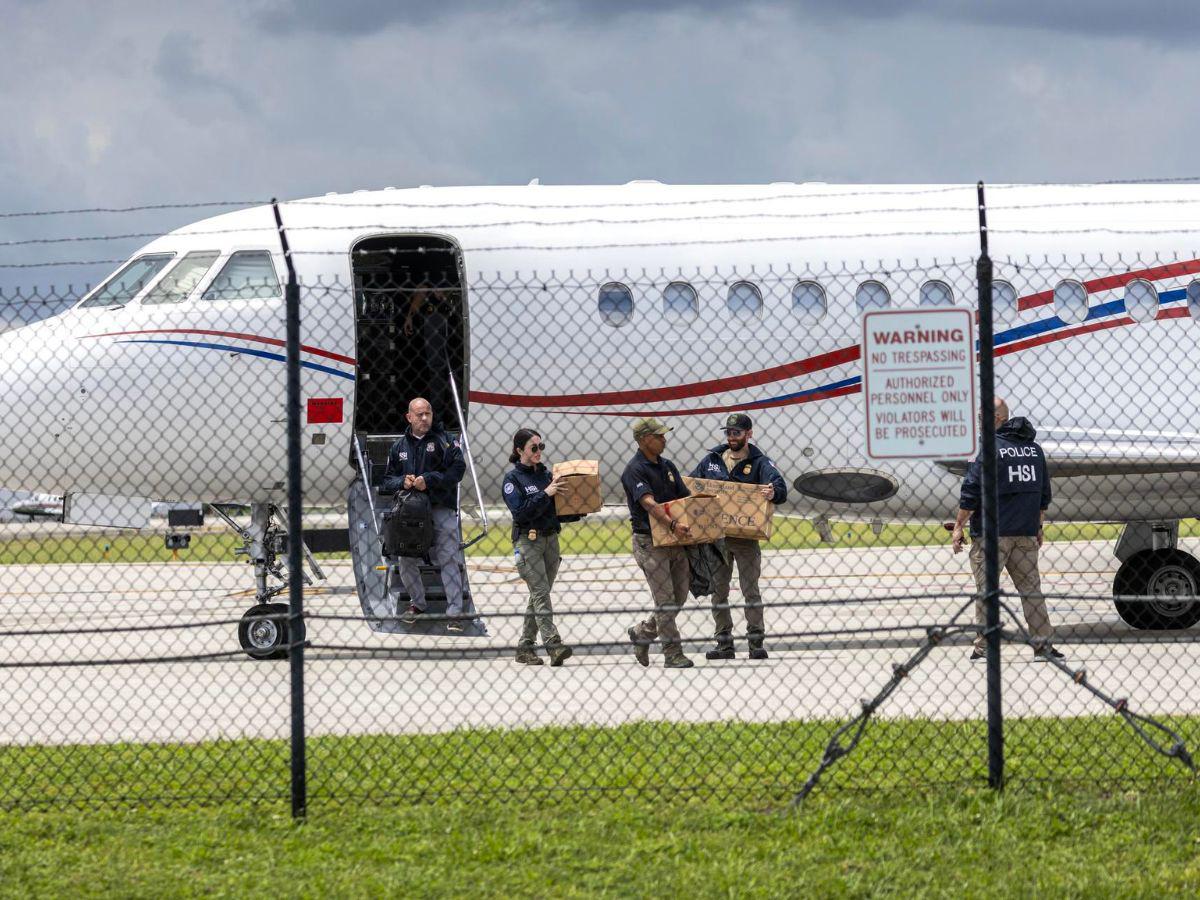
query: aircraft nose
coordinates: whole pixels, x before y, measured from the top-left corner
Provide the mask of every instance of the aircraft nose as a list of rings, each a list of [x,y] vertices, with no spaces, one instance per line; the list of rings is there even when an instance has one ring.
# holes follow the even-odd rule
[[[71,422],[68,413],[71,366],[67,351],[69,346],[57,329],[33,325],[0,334],[0,486],[7,489],[57,492],[63,490],[61,462],[66,456]]]

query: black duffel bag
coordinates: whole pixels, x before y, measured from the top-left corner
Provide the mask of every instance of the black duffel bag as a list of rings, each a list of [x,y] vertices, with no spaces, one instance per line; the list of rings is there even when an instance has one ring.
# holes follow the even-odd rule
[[[417,558],[425,557],[432,545],[434,540],[434,528],[431,504],[427,493],[414,490],[405,490],[397,493],[391,510],[384,514],[384,555]]]

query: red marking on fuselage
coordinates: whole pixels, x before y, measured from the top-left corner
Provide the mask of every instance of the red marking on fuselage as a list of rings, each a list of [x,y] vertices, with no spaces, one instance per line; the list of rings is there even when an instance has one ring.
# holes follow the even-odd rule
[[[278,347],[286,347],[286,341],[278,339],[244,333],[203,329],[147,329],[86,335],[83,337],[90,338],[125,336],[141,334],[185,334],[215,336],[259,342]],[[302,351],[321,357],[352,365],[357,362],[354,358],[324,350],[308,345],[301,345]]]
[[[1176,263],[1172,263],[1131,272],[1097,278],[1082,282],[1088,294],[1122,287],[1134,280],[1141,279],[1152,281],[1173,277],[1200,273],[1200,259]],[[1048,290],[1023,297],[1018,300],[1018,310],[1021,311],[1053,303],[1053,290]]]
[[[859,360],[861,347],[855,345],[760,371],[741,375],[654,389],[601,392],[582,394],[535,396],[506,394],[482,391],[472,391],[470,396],[473,401],[494,405],[543,408],[553,406],[585,407],[610,405],[651,403],[691,398],[753,387],[804,375]]]

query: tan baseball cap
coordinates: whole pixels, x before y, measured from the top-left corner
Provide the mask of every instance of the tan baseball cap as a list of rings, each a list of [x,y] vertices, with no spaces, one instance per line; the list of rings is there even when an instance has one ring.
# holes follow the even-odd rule
[[[651,417],[647,417],[636,420],[632,425],[632,431],[635,439],[651,435],[664,435],[673,430],[656,418]]]

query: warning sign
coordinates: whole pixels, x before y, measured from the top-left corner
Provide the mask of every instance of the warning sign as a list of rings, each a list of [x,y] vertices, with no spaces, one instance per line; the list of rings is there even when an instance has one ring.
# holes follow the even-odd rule
[[[876,459],[971,457],[976,451],[976,433],[973,318],[971,310],[945,308],[918,310],[886,310],[869,312],[863,315],[862,363],[867,456]]]
[[[307,407],[306,412],[307,424],[339,424],[344,421],[343,408],[343,398],[318,398],[307,398]]]

